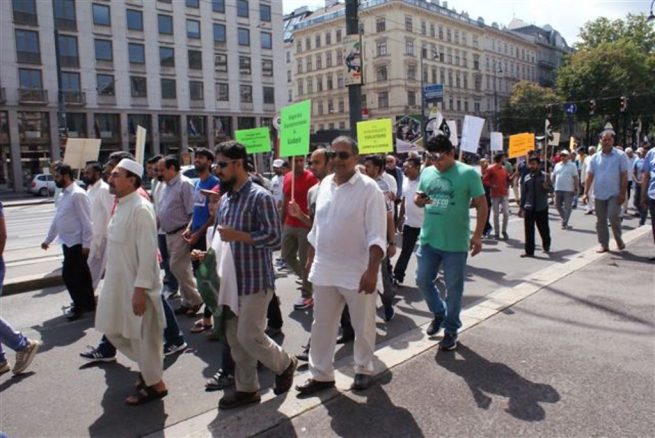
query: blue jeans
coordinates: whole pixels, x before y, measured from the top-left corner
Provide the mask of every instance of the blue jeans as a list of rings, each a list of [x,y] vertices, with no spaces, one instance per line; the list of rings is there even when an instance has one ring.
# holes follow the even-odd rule
[[[27,338],[19,332],[16,332],[9,324],[9,323],[2,318],[0,318],[0,362],[6,361],[6,357],[2,346],[3,344],[15,351],[23,351],[27,346]],[[2,289],[4,280],[5,270],[4,260],[0,256],[0,296],[2,293]]]
[[[443,327],[447,333],[456,334],[461,325],[460,315],[465,276],[465,269],[468,252],[451,252],[439,250],[429,245],[420,245],[417,254],[418,264],[416,278],[416,282],[426,301],[430,310],[436,316],[444,319]],[[441,297],[434,281],[442,264],[447,293],[445,302]]]

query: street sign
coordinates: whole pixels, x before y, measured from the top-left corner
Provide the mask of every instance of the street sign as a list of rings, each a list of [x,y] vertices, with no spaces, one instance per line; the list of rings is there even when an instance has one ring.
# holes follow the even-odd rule
[[[434,103],[443,101],[443,93],[444,91],[443,84],[429,84],[423,86],[423,95],[426,103]]]
[[[565,112],[569,115],[572,115],[576,113],[577,111],[577,105],[574,103],[566,103],[564,104],[564,108]]]

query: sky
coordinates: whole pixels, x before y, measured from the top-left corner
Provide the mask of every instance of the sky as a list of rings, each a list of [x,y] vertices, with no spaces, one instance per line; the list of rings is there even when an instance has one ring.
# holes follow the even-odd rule
[[[489,1],[471,0],[448,0],[448,9],[456,9],[458,13],[463,10],[468,12],[471,18],[476,19],[479,15],[484,18],[486,24],[490,25],[494,21],[502,25],[508,25],[514,16],[530,24],[542,25],[549,24],[563,35],[569,45],[573,45],[577,41],[578,30],[587,22],[602,16],[612,19],[623,18],[629,13],[638,13],[642,12],[648,15],[651,0],[493,0]],[[324,6],[325,2],[321,0],[282,0],[284,13],[288,13],[299,7],[307,5],[312,10]]]

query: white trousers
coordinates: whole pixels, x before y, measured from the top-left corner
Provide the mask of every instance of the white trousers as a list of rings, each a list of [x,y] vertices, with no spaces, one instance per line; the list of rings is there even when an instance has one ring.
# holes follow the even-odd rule
[[[314,285],[314,299],[313,322],[311,330],[311,342],[309,356],[309,367],[312,378],[318,381],[334,381],[334,355],[341,314],[345,305],[348,305],[352,324],[355,333],[354,350],[355,373],[371,375],[374,370],[373,361],[375,349],[376,333],[376,305],[377,293],[367,294],[339,287]]]
[[[92,285],[94,290],[97,288],[100,281],[104,275],[106,266],[106,238],[100,245],[97,251],[96,250],[93,254],[89,254],[87,261],[91,275],[92,279]]]
[[[131,339],[115,334],[111,335],[107,334],[107,337],[114,346],[129,359],[137,363],[146,385],[151,386],[162,380],[163,372],[163,362],[164,358],[163,349],[163,329],[158,322],[156,314],[151,302],[147,298],[146,303],[146,311],[143,316],[141,338],[139,339]]]

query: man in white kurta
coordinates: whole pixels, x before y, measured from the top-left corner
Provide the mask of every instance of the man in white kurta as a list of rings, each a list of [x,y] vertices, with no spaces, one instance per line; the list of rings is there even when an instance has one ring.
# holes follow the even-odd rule
[[[163,368],[163,330],[166,324],[160,294],[161,284],[159,266],[155,256],[157,248],[157,232],[155,216],[152,205],[137,193],[136,186],[140,186],[140,176],[143,172],[142,166],[134,161],[125,158],[113,170],[109,180],[110,186],[118,198],[118,204],[109,224],[107,238],[107,266],[104,284],[99,299],[96,317],[96,329],[107,336],[116,348],[132,360],[138,363],[143,381],[149,390],[165,395],[165,387],[162,380]],[[127,400],[127,404],[139,404],[137,396]]]
[[[103,275],[105,270],[106,260],[106,252],[107,230],[114,202],[114,195],[111,195],[109,185],[101,179],[103,167],[98,163],[89,163],[85,170],[85,181],[88,185],[87,192],[91,206],[91,216],[93,235],[93,240],[87,261],[90,270],[94,291],[98,286],[99,282]]]

